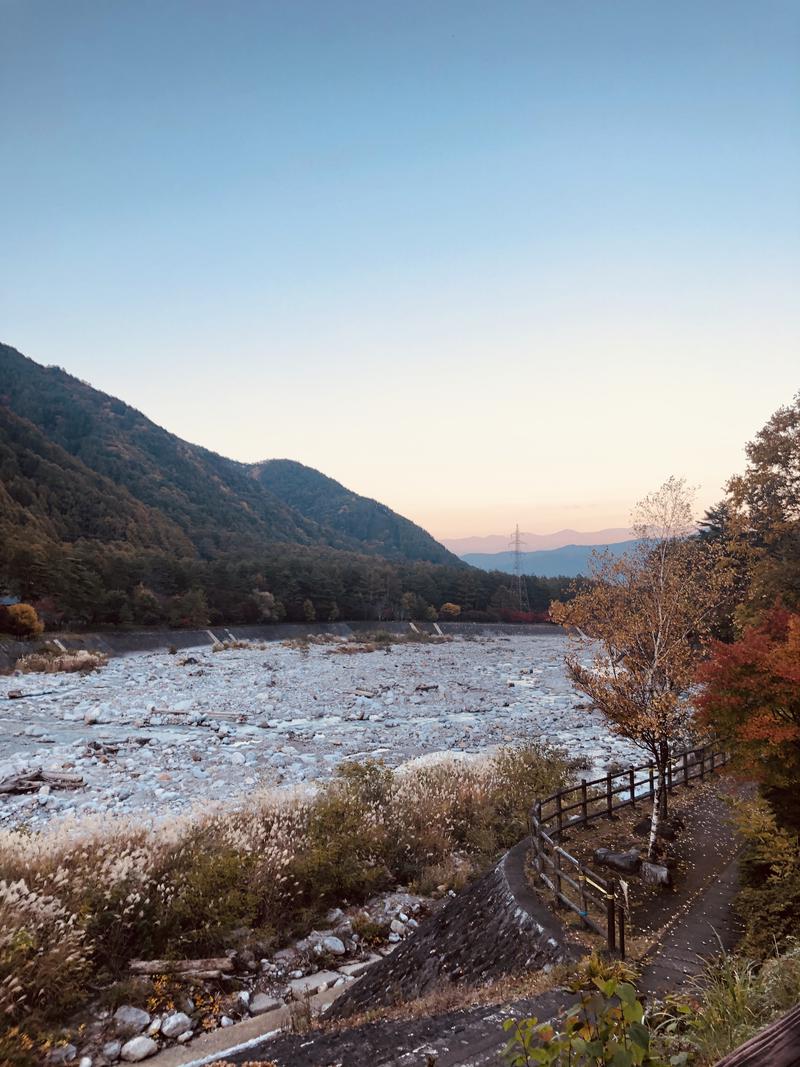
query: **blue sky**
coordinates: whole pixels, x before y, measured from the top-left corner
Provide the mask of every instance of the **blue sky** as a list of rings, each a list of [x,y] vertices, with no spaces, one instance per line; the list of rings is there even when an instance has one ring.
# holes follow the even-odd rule
[[[448,536],[530,529],[624,525],[632,503],[673,472],[699,484],[702,506],[718,498],[723,480],[742,464],[742,445],[800,386],[800,61],[800,5],[781,2],[401,2],[140,0],[0,0],[0,338],[43,363],[54,363],[129,401],[175,433],[245,461],[285,455],[309,463]]]

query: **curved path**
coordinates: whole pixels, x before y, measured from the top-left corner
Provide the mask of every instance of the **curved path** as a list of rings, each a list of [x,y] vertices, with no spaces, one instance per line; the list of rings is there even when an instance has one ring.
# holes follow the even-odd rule
[[[419,1019],[376,1022],[300,1035],[282,1035],[226,1058],[225,1062],[239,1064],[268,1061],[279,1067],[427,1067],[500,1067],[505,1039],[503,1023],[507,1018],[535,1016],[541,1021],[555,1017],[575,999],[564,989],[558,989],[501,1005],[482,1005]],[[698,799],[698,816],[680,840],[678,859],[683,855],[685,869],[676,891],[658,896],[636,915],[637,926],[649,926],[653,939],[638,986],[643,995],[656,996],[679,988],[702,970],[703,958],[735,945],[739,933],[731,905],[738,887],[737,838],[730,819],[725,793],[740,791],[724,789]],[[494,870],[505,870],[512,892],[519,892],[526,906],[538,913],[545,908],[528,887],[522,872],[526,842],[521,842]],[[555,917],[549,912],[550,933]],[[464,893],[452,903],[465,902]]]

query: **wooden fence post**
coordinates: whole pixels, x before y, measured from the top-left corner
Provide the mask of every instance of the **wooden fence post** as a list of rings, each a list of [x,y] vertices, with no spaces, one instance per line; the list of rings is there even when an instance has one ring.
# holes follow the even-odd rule
[[[705,745],[699,750],[700,756],[700,777],[702,781],[705,776]]]
[[[655,795],[654,764],[652,761],[649,764],[649,794],[651,801]]]
[[[632,766],[629,770],[629,774],[630,796],[631,806],[635,808],[635,770]]]
[[[619,937],[618,943],[620,958],[624,960],[625,958],[625,908],[623,904],[618,907]]]
[[[606,777],[606,795],[607,817],[612,819],[613,811],[612,780],[612,776],[609,772]]]
[[[561,792],[557,792],[555,796],[556,810],[557,828],[560,840],[562,829],[562,805]]]
[[[616,934],[615,909],[614,892],[607,889],[606,894],[607,922],[607,939],[609,951],[613,953],[616,949]]]
[[[688,754],[685,750],[683,756],[683,771],[684,785],[688,785],[689,781]]]
[[[588,822],[587,786],[586,779],[581,779],[581,806],[582,820],[584,823]]]
[[[554,851],[553,859],[554,863],[553,870],[553,878],[555,890],[555,903],[557,907],[560,905],[560,896],[562,889],[560,858],[558,851]]]

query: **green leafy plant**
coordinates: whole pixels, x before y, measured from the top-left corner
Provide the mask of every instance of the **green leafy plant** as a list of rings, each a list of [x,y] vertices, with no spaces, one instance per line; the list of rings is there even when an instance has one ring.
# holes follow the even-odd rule
[[[591,980],[590,989],[580,989],[580,1002],[568,1011],[560,1031],[549,1023],[539,1023],[535,1017],[521,1020],[508,1020],[503,1027],[511,1035],[506,1050],[506,1057],[509,1067],[530,1067],[535,1064],[571,1067],[666,1067],[666,1063],[651,1050],[651,1034],[644,1022],[644,1010],[632,984],[612,978],[607,980],[597,977]],[[668,1061],[676,1066],[688,1062],[682,1053]]]

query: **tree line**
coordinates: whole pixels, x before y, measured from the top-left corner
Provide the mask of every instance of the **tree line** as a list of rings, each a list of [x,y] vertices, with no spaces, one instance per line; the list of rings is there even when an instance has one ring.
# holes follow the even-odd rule
[[[66,545],[32,539],[13,544],[0,564],[0,587],[33,605],[49,629],[68,628],[232,625],[282,621],[391,620],[437,618],[443,605],[456,605],[458,618],[468,621],[514,620],[545,621],[551,599],[570,595],[572,579],[526,577],[530,614],[517,617],[508,574],[418,561],[398,562],[317,546],[269,545],[261,555],[204,560],[129,548],[120,549],[87,541]]]

